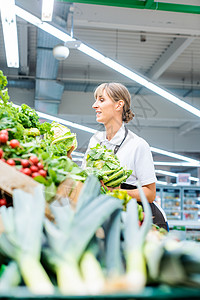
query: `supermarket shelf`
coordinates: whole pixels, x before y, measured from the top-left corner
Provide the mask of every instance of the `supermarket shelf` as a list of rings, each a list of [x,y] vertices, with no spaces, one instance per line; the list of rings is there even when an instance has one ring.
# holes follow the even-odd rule
[[[138,299],[143,300],[141,299],[146,299],[150,300],[157,299],[200,299],[200,289],[196,288],[178,287],[171,287],[166,285],[162,285],[157,287],[147,287],[143,289],[140,293],[131,293],[125,292],[113,294],[105,295],[107,294],[97,295],[71,296],[67,296],[61,295],[58,291],[53,295],[34,295],[29,292],[26,288],[21,287],[12,289],[7,293],[0,293],[0,299],[20,299],[18,300],[27,299],[38,300],[51,299],[55,299],[53,300],[60,299],[73,300],[77,299],[84,300],[88,299],[92,300],[97,299],[119,299],[117,300],[124,299],[129,300]]]
[[[200,221],[196,221],[182,220],[168,220],[169,227],[172,228],[174,227],[172,226],[184,226],[188,229],[192,229],[199,230],[200,232]]]

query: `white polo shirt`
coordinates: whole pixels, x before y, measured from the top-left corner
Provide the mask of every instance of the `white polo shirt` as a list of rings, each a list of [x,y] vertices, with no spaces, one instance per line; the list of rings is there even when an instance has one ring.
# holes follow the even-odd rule
[[[133,171],[131,176],[125,182],[132,185],[136,185],[136,181],[140,182],[142,186],[156,182],[156,177],[155,172],[152,155],[148,143],[142,138],[138,136],[129,130],[128,129],[128,134],[126,138],[116,154],[120,162],[120,166],[125,166],[129,169]],[[83,162],[82,167],[84,168],[86,164],[85,160],[88,152],[90,148],[95,147],[98,143],[106,146],[106,148],[114,150],[115,146],[121,143],[125,135],[125,128],[123,124],[113,138],[109,141],[107,140],[105,131],[95,133],[90,140]]]

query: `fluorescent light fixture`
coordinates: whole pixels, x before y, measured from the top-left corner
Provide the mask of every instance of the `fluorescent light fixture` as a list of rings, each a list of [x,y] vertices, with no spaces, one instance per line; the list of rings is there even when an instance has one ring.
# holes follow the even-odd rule
[[[168,183],[163,181],[158,181],[157,179],[156,184],[165,185],[169,184]]]
[[[196,108],[185,102],[169,92],[165,90],[153,83],[149,82],[148,83],[145,87],[151,90],[164,98],[170,101],[186,110],[195,115],[199,117],[200,117],[200,110],[199,110]]]
[[[187,156],[180,155],[175,153],[160,149],[154,147],[150,147],[151,151],[157,153],[167,156],[175,158],[181,160],[196,164],[199,164],[200,162],[200,161],[186,157]]]
[[[48,114],[37,111],[36,111],[39,116],[40,117],[48,120],[53,121],[64,124],[64,125],[68,126],[81,130],[91,133],[95,133],[97,131],[93,129],[79,124],[68,121],[51,115],[48,115]]]
[[[15,12],[17,16],[25,20],[35,26],[56,37],[64,42],[69,41],[74,41],[77,40],[73,38],[68,34],[46,22],[42,22],[41,20],[25,10],[17,6],[15,6]],[[0,0],[2,1],[4,0]]]
[[[199,182],[199,178],[194,177],[190,176],[189,178],[192,182],[193,181]]]
[[[96,130],[93,129],[82,125],[65,120],[58,117],[53,116],[48,114],[37,111],[36,112],[40,118],[46,119],[46,120],[58,122],[58,123],[62,123],[64,125],[75,128],[81,130],[91,133],[96,133]],[[13,104],[14,107],[18,107],[18,108],[21,106]]]
[[[17,68],[19,68],[19,59],[18,44],[17,27],[16,23],[15,6],[15,1],[13,0],[0,0],[1,17],[2,23],[3,32],[5,49],[7,64],[8,67]]]
[[[81,43],[79,47],[77,47],[77,49],[89,56],[101,62],[105,59],[105,56],[101,54],[97,51],[93,49],[82,43]]]
[[[176,173],[163,170],[155,170],[156,173],[165,175],[173,177],[177,177],[180,176]],[[198,182],[199,180],[199,178],[190,176],[189,178],[190,180]]]
[[[161,170],[155,170],[156,173],[165,175],[173,177],[178,177],[178,174],[172,172]]]
[[[200,118],[200,110],[185,102],[152,82],[147,78],[137,73],[132,71],[111,59],[103,55],[98,51],[93,49],[85,44],[81,43],[79,47],[77,47],[78,50],[106,65],[111,68],[125,76],[138,83],[168,100]],[[69,35],[49,24],[41,22],[41,20],[24,10],[17,6],[16,7],[16,15],[17,15],[28,22],[36,26],[52,35],[65,42],[71,40],[75,41],[78,40],[73,38]]]
[[[183,167],[181,166],[188,167],[200,167],[200,163],[196,163],[184,162],[170,162],[158,161],[154,161],[154,165],[165,166],[178,166]]]
[[[118,72],[134,81],[144,86],[146,86],[148,82],[146,79],[132,71],[118,63],[111,59],[106,57],[102,62],[104,64],[108,66]]]
[[[53,10],[54,4],[54,0],[42,0],[42,18],[41,16],[42,21],[52,21]]]

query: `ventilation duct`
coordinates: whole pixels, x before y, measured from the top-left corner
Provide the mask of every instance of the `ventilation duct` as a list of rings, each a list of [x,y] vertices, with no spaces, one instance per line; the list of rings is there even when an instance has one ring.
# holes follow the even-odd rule
[[[36,110],[51,114],[57,114],[59,109],[59,105],[61,100],[64,89],[64,85],[56,81],[58,70],[58,66],[59,62],[54,58],[53,53],[53,47],[60,43],[60,40],[43,31],[40,29],[38,29],[37,36],[37,54],[36,75],[35,98],[35,108]],[[67,20],[71,3],[67,5],[64,3],[57,3],[55,7],[53,22],[55,24],[66,29],[67,25]]]

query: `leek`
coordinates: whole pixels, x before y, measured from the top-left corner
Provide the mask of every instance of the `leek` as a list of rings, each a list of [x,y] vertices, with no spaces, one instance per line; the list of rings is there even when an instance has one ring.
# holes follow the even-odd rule
[[[121,239],[121,210],[116,210],[110,217],[108,221],[104,223],[105,237],[105,243],[106,269],[106,273],[108,278],[115,278],[119,276],[124,272],[124,268],[122,259],[121,244],[120,237]]]
[[[17,263],[13,261],[11,261],[5,268],[5,269],[0,277],[0,291],[9,291],[11,287],[17,286],[20,284],[21,280],[21,275],[19,271]]]
[[[55,213],[56,224],[50,223],[47,219],[45,222],[45,227],[50,248],[51,248],[56,257],[63,261],[63,266],[60,270],[61,265],[59,263],[55,268],[58,282],[58,286],[62,294],[76,294],[95,293],[95,291],[88,290],[80,271],[79,264],[83,254],[89,243],[95,234],[96,230],[101,226],[116,209],[122,209],[122,205],[120,200],[106,195],[101,195],[97,196],[100,192],[100,185],[98,179],[92,175],[86,182],[86,187],[91,187],[91,189],[83,189],[83,191],[80,195],[78,201],[79,204],[73,218],[69,219],[66,213],[66,221],[57,221],[60,217],[59,213]],[[96,264],[94,255],[88,255],[84,258],[87,260],[87,264],[82,262],[82,274],[85,274],[84,266],[89,264],[88,260],[91,261],[90,264]],[[69,222],[68,226],[71,230],[63,231],[64,226],[59,225],[63,222]],[[53,211],[60,208],[53,206]],[[65,209],[70,209],[67,205]],[[91,277],[88,273],[88,278]],[[63,278],[62,274],[66,276]]]
[[[143,289],[147,281],[147,273],[145,260],[143,252],[143,248],[146,236],[151,227],[152,221],[152,216],[150,206],[145,196],[141,186],[138,182],[137,184],[142,202],[144,208],[145,216],[144,220],[141,226],[139,228],[138,221],[138,216],[137,203],[135,199],[132,199],[127,205],[127,210],[124,227],[124,237],[125,247],[124,251],[126,263],[126,272],[125,277],[126,281],[127,289],[136,292],[138,292]]]
[[[83,254],[80,261],[80,270],[85,284],[89,293],[93,295],[101,293],[104,288],[105,284],[105,278],[104,273],[102,269],[102,267],[100,263],[96,257],[98,253],[97,248],[98,247],[97,240],[95,237],[93,237]]]
[[[5,230],[0,237],[0,252],[14,260],[17,264],[24,281],[33,294],[52,294],[54,291],[53,285],[47,275],[40,262],[41,243],[45,205],[45,199],[43,193],[43,189],[42,185],[38,185],[34,190],[34,194],[33,195],[17,189],[13,193],[13,207],[8,208],[2,207],[1,208],[2,219]]]

